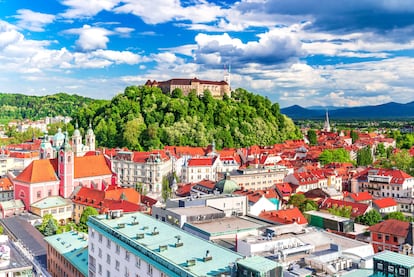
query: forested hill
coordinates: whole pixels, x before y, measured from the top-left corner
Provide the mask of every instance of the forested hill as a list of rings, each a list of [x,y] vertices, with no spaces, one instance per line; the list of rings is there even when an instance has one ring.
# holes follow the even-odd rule
[[[97,100],[76,95],[71,95],[63,93],[53,94],[55,95],[39,96],[32,96],[20,94],[14,94],[0,93],[0,119],[4,122],[16,119],[28,119],[35,120],[49,116],[63,115],[64,116],[70,116],[76,112],[83,104],[87,105]]]
[[[269,145],[289,139],[301,138],[300,132],[291,119],[281,114],[278,105],[261,96],[253,94],[242,89],[237,89],[230,98],[214,99],[208,91],[202,96],[197,96],[194,92],[185,97],[180,90],[175,90],[171,96],[162,93],[160,89],[143,86],[130,86],[125,89],[124,93],[116,96],[108,103],[92,103],[79,109],[77,113],[72,116],[78,121],[80,126],[87,126],[89,121],[92,121],[97,143],[101,146],[110,147],[118,147],[123,146],[135,150],[159,149],[166,145],[208,146],[214,141],[217,148],[257,145]]]

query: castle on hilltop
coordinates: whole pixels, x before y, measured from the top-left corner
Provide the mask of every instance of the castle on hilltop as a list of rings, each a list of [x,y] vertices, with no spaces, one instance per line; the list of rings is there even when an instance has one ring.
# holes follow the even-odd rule
[[[190,91],[194,90],[198,96],[203,95],[206,90],[210,91],[213,97],[223,97],[224,95],[231,96],[231,91],[229,83],[226,81],[216,81],[202,80],[195,78],[191,79],[169,79],[171,80],[157,82],[155,79],[154,81],[148,80],[145,84],[145,86],[154,87],[159,87],[163,93],[170,94],[176,89],[181,89],[184,95],[189,95]]]

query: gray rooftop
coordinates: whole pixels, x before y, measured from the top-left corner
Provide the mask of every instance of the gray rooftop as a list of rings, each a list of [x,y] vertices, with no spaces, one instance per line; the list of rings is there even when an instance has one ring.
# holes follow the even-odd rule
[[[236,217],[227,217],[216,220],[212,221],[208,221],[189,223],[185,223],[186,227],[193,229],[197,229],[202,232],[211,236],[214,236],[226,234],[234,234],[239,231],[256,230],[264,227],[268,225],[263,224],[259,224],[242,218]]]
[[[166,209],[177,214],[185,216],[190,216],[205,215],[215,213],[221,213],[223,212],[219,210],[212,207],[206,206],[196,206],[192,207],[188,207],[182,208],[183,207],[176,208],[172,208]]]

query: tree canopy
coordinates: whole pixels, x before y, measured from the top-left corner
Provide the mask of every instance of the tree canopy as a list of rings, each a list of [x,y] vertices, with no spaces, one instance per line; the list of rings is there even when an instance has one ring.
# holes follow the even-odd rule
[[[319,160],[323,165],[328,164],[334,162],[351,162],[351,160],[349,152],[342,148],[337,148],[339,149],[327,149],[323,151],[319,157]]]
[[[74,116],[75,120],[82,126],[87,126],[88,122],[92,121],[97,141],[101,146],[110,147],[127,147],[132,150],[142,150],[159,149],[166,145],[208,146],[214,140],[217,148],[232,147],[244,147],[252,145],[270,145],[290,139],[297,139],[302,138],[300,132],[291,119],[280,113],[279,105],[262,96],[251,93],[243,89],[237,89],[232,93],[232,97],[225,97],[221,99],[214,99],[209,91],[205,91],[203,95],[197,95],[194,90],[185,96],[178,89],[171,95],[164,94],[159,88],[144,86],[130,86],[125,89],[124,93],[116,95],[110,102],[93,103],[82,106]]]
[[[95,208],[87,206],[83,211],[80,218],[79,227],[79,231],[86,232],[88,231],[87,223],[89,216],[93,215],[97,215],[98,213],[98,212]]]

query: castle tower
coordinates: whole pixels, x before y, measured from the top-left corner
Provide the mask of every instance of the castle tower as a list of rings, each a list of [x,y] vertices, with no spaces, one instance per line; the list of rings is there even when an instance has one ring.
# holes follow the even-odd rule
[[[69,137],[67,132],[65,132],[65,139],[63,144],[59,151],[58,158],[58,175],[60,179],[59,195],[65,198],[69,198],[74,189],[74,181],[73,183],[74,175],[74,154],[68,141]]]
[[[326,111],[326,116],[324,124],[323,131],[328,132],[332,131],[331,130],[330,124],[329,121],[328,111]]]
[[[230,72],[230,63],[228,68],[227,69],[225,65],[224,72],[224,80],[229,86],[229,88],[231,88],[231,84],[230,81],[231,83]]]
[[[76,123],[74,132],[72,136],[72,146],[75,156],[77,156],[78,157],[83,155],[83,149],[82,138],[80,132],[78,128],[78,123]]]
[[[95,151],[95,136],[92,128],[91,123],[89,123],[89,127],[85,136],[85,145],[89,150],[90,151]]]

